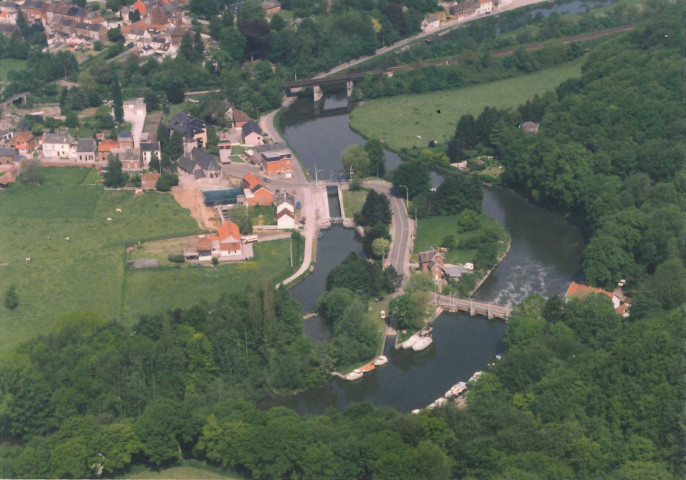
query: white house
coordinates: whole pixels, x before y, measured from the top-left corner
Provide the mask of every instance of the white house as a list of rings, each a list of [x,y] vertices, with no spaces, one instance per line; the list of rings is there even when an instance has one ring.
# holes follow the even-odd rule
[[[476,13],[479,14],[487,14],[492,12],[493,8],[493,4],[492,0],[479,0],[479,5]]]
[[[275,217],[279,228],[286,229],[294,229],[296,225],[295,218],[295,201],[294,196],[284,191],[276,195],[274,202],[276,209],[276,213]]]
[[[72,136],[68,134],[56,134],[46,133],[43,138],[42,147],[44,158],[49,159],[67,159],[71,156],[72,152],[76,150],[76,144]]]
[[[432,15],[427,17],[422,21],[421,26],[421,30],[424,32],[428,32],[433,31],[439,28],[440,24],[440,19],[436,16]]]

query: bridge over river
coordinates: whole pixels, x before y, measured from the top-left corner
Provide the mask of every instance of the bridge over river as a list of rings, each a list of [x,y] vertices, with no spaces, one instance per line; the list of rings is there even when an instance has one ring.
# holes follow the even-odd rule
[[[479,315],[486,315],[488,319],[499,318],[507,319],[512,311],[512,308],[490,303],[476,301],[471,299],[466,299],[437,294],[432,294],[432,302],[436,305],[450,312],[455,312],[462,311],[469,312],[470,316]]]

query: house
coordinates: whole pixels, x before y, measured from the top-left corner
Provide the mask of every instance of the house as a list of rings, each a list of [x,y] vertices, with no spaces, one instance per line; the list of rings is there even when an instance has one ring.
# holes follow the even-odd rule
[[[276,211],[275,217],[279,228],[288,229],[292,229],[296,227],[295,216],[295,200],[294,196],[284,191],[275,196],[274,202]]]
[[[460,18],[469,16],[473,15],[476,11],[478,7],[478,3],[475,1],[470,1],[464,2],[455,5],[450,6],[449,11],[450,16],[456,18]]]
[[[242,178],[241,183],[241,187],[243,188],[247,188],[251,189],[260,184],[261,184],[261,180],[258,176],[254,174],[249,172]]]
[[[243,111],[238,109],[234,109],[232,114],[232,118],[234,127],[238,128],[242,128],[245,124],[251,121],[251,118]]]
[[[15,148],[11,147],[0,147],[0,165],[10,165],[10,166],[14,164],[14,159],[17,152]]]
[[[8,129],[3,129],[1,130],[0,131],[0,144],[4,144],[10,141],[11,141],[14,136],[14,132]]]
[[[14,137],[12,141],[10,142],[10,146],[15,147],[19,153],[26,155],[34,151],[38,145],[38,141],[30,130],[24,130]]]
[[[147,168],[151,161],[154,156],[159,160],[161,159],[161,148],[159,142],[141,142],[140,146],[143,168]]]
[[[200,261],[211,261],[212,257],[212,242],[208,236],[202,236],[198,241],[197,248],[197,252],[198,252],[197,256]]]
[[[281,5],[278,1],[274,0],[267,0],[261,3],[261,7],[265,12],[267,15],[271,15],[277,13],[281,11]]]
[[[260,145],[264,143],[264,134],[259,126],[254,121],[248,121],[242,128],[242,136],[245,146],[255,146]]]
[[[139,117],[145,118],[147,113],[147,109],[143,98],[137,98],[133,100],[127,100],[123,102],[124,120],[128,122],[132,122]]]
[[[46,133],[43,137],[42,148],[44,157],[48,159],[56,159],[60,158],[64,159],[68,159],[72,150],[72,147],[75,147],[75,140],[68,134],[56,134]]]
[[[152,190],[156,189],[156,184],[161,175],[160,173],[145,173],[141,175],[141,186],[143,190]]]
[[[118,135],[117,140],[119,148],[122,149],[134,148],[134,141],[131,131],[121,131]]]
[[[491,0],[478,0],[478,7],[476,13],[481,14],[488,14],[492,12],[493,10],[493,1]]]
[[[243,177],[241,184],[245,199],[245,203],[248,205],[269,205],[273,203],[274,199],[274,194],[262,184],[260,178],[250,172]]]
[[[21,6],[20,8],[24,16],[28,22],[32,23],[38,22],[43,20],[47,20],[47,16],[48,4],[44,2],[35,0],[26,0]]]
[[[122,172],[136,172],[142,169],[141,157],[140,148],[121,148],[114,150],[113,149],[111,153],[118,156],[122,164]]]
[[[288,150],[281,150],[277,151],[273,151],[263,152],[261,155],[261,165],[264,172],[269,175],[273,175],[283,173],[289,174],[292,173],[292,161],[291,152]]]
[[[631,298],[624,296],[622,289],[623,282],[622,280],[613,293],[607,291],[596,287],[592,287],[574,282],[570,284],[565,294],[565,300],[568,300],[572,298],[582,298],[590,294],[598,294],[607,296],[611,301],[616,312],[624,317],[628,317],[631,304]]]
[[[220,159],[221,163],[231,163],[230,158],[232,150],[232,143],[231,139],[224,137],[219,139],[217,146],[218,147]]]
[[[427,17],[422,21],[421,26],[421,30],[424,32],[428,32],[433,31],[439,28],[440,24],[440,20],[436,15],[432,15]]]
[[[107,41],[107,28],[103,25],[92,24],[81,22],[77,22],[74,27],[74,34],[85,37],[90,39],[94,41],[98,41],[103,42]]]
[[[200,148],[204,148],[207,143],[207,129],[204,121],[189,114],[184,112],[179,112],[168,121],[167,125],[170,130],[177,132],[181,135],[184,141],[184,152],[191,152],[195,147]]]
[[[147,12],[147,8],[145,4],[140,0],[138,0],[131,6],[132,10],[134,10],[138,11],[141,17],[145,16]]]
[[[119,145],[117,141],[110,139],[106,139],[101,141],[97,148],[98,161],[106,163],[109,159],[109,155],[115,150],[119,149]]]
[[[212,255],[220,260],[234,256],[241,255],[241,238],[238,225],[230,221],[225,221],[219,228],[216,236],[210,236]]]
[[[529,136],[537,134],[539,129],[539,123],[537,123],[528,121],[520,124],[519,127],[521,129],[525,132],[525,135]]]
[[[221,168],[212,155],[196,147],[192,151],[181,156],[178,160],[177,165],[181,175],[187,175],[192,177],[197,180],[203,179],[218,180],[221,178]]]
[[[19,29],[16,25],[7,23],[0,23],[0,34],[4,35],[5,36],[10,37],[16,33],[20,35],[21,33]]]
[[[288,145],[284,142],[274,142],[256,146],[252,149],[253,154],[251,159],[253,163],[257,164],[261,163],[262,159],[262,153],[283,150],[288,150]]]
[[[80,162],[95,163],[98,158],[97,152],[98,148],[97,142],[91,138],[86,138],[84,139],[80,139],[77,144],[75,153],[73,157],[75,161]]]
[[[440,283],[443,275],[443,267],[445,258],[443,254],[432,247],[428,251],[420,252],[418,256],[419,260],[419,270],[423,272],[431,272],[434,282]]]

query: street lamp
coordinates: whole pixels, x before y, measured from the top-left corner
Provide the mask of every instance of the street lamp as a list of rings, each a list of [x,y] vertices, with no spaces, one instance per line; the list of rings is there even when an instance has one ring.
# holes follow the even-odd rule
[[[403,185],[397,185],[400,187],[405,188],[406,192],[406,211],[409,211],[409,191],[407,187]]]

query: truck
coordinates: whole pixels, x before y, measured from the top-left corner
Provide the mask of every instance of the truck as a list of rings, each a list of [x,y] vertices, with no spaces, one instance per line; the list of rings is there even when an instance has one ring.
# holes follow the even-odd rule
[[[296,209],[301,209],[301,203],[302,202],[298,201],[296,203]]]
[[[242,243],[246,244],[251,243],[257,242],[258,240],[258,235],[254,234],[249,234],[251,235],[246,235],[242,237]]]

